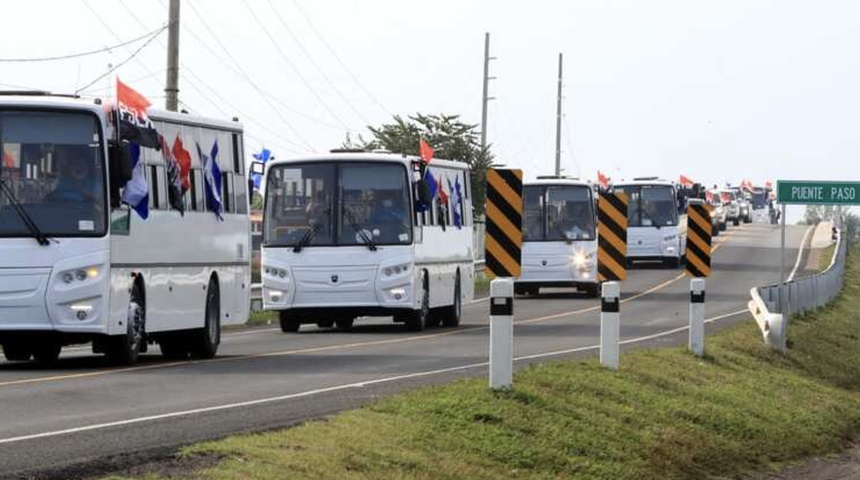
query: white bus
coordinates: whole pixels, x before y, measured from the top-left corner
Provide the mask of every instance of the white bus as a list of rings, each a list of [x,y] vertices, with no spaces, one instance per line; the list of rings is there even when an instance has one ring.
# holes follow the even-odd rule
[[[459,324],[463,302],[473,298],[474,288],[473,232],[469,168],[465,163],[433,159],[428,168],[430,175],[421,176],[421,160],[415,157],[385,153],[335,152],[326,155],[267,162],[265,169],[264,235],[261,258],[264,309],[279,311],[281,329],[285,332],[297,332],[302,324],[312,323],[322,328],[350,329],[357,318],[363,316],[391,316],[412,332],[440,324],[453,327]],[[443,189],[430,200],[424,193],[430,176]]]
[[[652,178],[638,178],[628,182],[620,182],[612,186],[613,192],[625,192],[628,197],[628,219],[627,252],[628,262],[645,261],[654,261],[661,262],[669,268],[679,268],[686,251],[686,215],[682,211],[683,205],[679,205],[679,194],[673,182]]]
[[[179,200],[185,207],[184,215],[168,206],[166,163],[161,151],[141,149],[149,190],[149,216],[145,221],[120,201],[120,172],[129,172],[128,147],[115,142],[115,127],[101,102],[44,95],[0,96],[0,180],[0,343],[8,361],[56,362],[63,346],[91,342],[95,353],[105,353],[113,363],[133,364],[150,344],[158,343],[165,356],[207,358],[216,355],[222,325],[246,322],[249,308],[250,264],[247,182],[242,159],[242,129],[239,123],[214,121],[183,114],[151,112],[150,117],[171,146],[178,136],[191,153],[190,189]],[[217,140],[219,148],[216,159],[222,171],[224,213],[222,222],[206,206],[202,165],[194,144],[209,153]]]
[[[557,177],[539,177],[536,181],[524,183],[523,190],[524,203],[521,275],[515,282],[515,293],[537,295],[541,287],[576,287],[591,296],[597,296],[600,287],[597,278],[597,241],[595,203],[592,187],[585,182]]]

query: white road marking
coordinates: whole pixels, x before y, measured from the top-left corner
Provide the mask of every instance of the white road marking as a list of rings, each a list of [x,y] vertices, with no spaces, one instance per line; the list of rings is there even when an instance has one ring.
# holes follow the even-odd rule
[[[67,429],[0,439],[0,445],[106,429],[180,417],[184,417],[227,410],[268,404],[355,388],[360,388],[368,386],[461,371],[489,366],[487,361],[435,370],[395,376],[340,385],[291,394],[254,400],[161,414],[104,423],[88,425]],[[599,345],[592,345],[570,349],[525,356],[515,357],[513,361],[520,361],[599,349]],[[684,331],[690,327],[681,327],[656,334],[625,340],[619,343],[626,345],[650,340]],[[723,319],[747,313],[746,309],[707,319],[705,323],[711,323]]]
[[[815,227],[811,225],[807,230],[801,242],[799,250],[795,264],[792,271],[787,279],[787,282],[791,282],[794,278],[800,266],[804,250],[804,246],[808,237]]]

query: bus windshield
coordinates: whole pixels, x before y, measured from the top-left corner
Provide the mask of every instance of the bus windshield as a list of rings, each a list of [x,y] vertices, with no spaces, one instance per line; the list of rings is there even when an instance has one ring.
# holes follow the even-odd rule
[[[584,186],[532,186],[524,187],[524,241],[546,241],[591,240],[595,239],[595,221],[592,196],[589,188]]]
[[[273,166],[267,174],[264,225],[264,241],[267,246],[291,246],[407,245],[412,242],[412,234],[407,170],[403,165],[378,162],[329,162],[300,163]]]
[[[648,227],[677,226],[679,221],[675,195],[672,187],[661,185],[626,185],[614,187],[614,192],[625,192],[628,196],[628,226],[633,227]]]
[[[27,223],[32,222],[44,235],[60,237],[77,236],[103,236],[106,232],[106,208],[105,167],[101,129],[97,117],[90,113],[63,111],[49,111],[9,110],[0,112],[0,148],[2,155],[0,174],[4,191],[0,198],[0,237],[17,237],[33,235]]]

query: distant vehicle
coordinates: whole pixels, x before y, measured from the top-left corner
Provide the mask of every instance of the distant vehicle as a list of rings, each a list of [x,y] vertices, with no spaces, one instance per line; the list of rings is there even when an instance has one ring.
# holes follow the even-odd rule
[[[718,231],[724,231],[727,229],[728,215],[728,211],[723,197],[718,190],[710,190],[707,196],[709,202],[713,207],[714,209],[712,213],[717,225]]]
[[[681,215],[682,209],[678,201],[679,196],[674,183],[651,176],[618,183],[612,187],[612,192],[625,192],[628,197],[628,261],[658,261],[670,268],[678,268],[686,251],[686,215]]]
[[[515,282],[515,294],[538,294],[541,287],[575,287],[595,298],[599,292],[599,284],[597,278],[597,241],[595,203],[592,189],[588,183],[577,180],[554,177],[538,177],[538,180],[524,184],[523,244],[522,248],[521,275]]]
[[[747,224],[752,222],[752,212],[751,203],[748,197],[749,193],[740,187],[732,187],[731,189],[735,194],[738,204],[740,207],[740,216],[741,222]]]
[[[727,219],[735,226],[739,226],[741,219],[741,207],[738,201],[736,193],[732,190],[727,190],[718,190],[727,213]]]
[[[172,144],[179,137],[190,152],[190,188],[178,201],[186,207],[183,215],[169,207],[168,167],[163,152],[141,147],[139,156],[149,189],[149,212],[146,221],[120,202],[122,175],[130,172],[131,162],[126,147],[118,143],[114,120],[101,103],[47,95],[0,96],[0,147],[2,151],[0,211],[0,339],[7,360],[54,363],[64,346],[91,342],[95,353],[105,353],[114,364],[132,364],[151,343],[158,343],[165,356],[207,358],[217,355],[222,325],[244,323],[249,314],[250,268],[248,189],[243,162],[242,127],[237,123],[168,112],[148,112],[158,132]],[[203,160],[192,145],[199,144],[208,154],[216,141],[221,152],[212,156],[221,169],[223,222],[207,207]]]
[[[263,309],[279,312],[281,329],[285,332],[297,332],[302,324],[313,323],[322,328],[350,329],[357,318],[363,316],[391,316],[412,332],[440,324],[451,327],[459,325],[463,302],[474,298],[474,266],[470,171],[466,163],[434,159],[422,178],[422,160],[417,157],[394,154],[362,152],[336,153],[268,162],[265,167],[265,196],[262,259]],[[438,185],[438,194],[430,197],[431,184]]]
[[[770,223],[771,219],[771,201],[769,197],[769,193],[765,188],[759,187],[754,187],[751,193],[750,199],[751,207],[751,218],[754,223]]]

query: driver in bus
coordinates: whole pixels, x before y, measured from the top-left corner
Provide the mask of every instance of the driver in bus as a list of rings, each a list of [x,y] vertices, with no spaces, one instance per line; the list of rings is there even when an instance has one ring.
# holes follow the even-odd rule
[[[324,216],[330,212],[329,206],[326,200],[325,191],[323,190],[317,190],[313,195],[310,202],[306,207],[305,212],[309,224],[324,223]]]
[[[373,227],[374,236],[378,236],[381,242],[392,242],[397,241],[406,230],[404,218],[404,213],[405,207],[402,201],[402,197],[399,191],[395,190],[380,190],[375,192],[372,202],[369,220]]]
[[[70,202],[88,203],[94,206],[98,205],[101,195],[99,187],[100,183],[93,161],[93,155],[90,147],[83,145],[79,146],[67,146],[57,150],[55,157],[59,167],[59,179],[53,191],[46,196],[46,201],[59,203]]]
[[[565,219],[561,226],[562,230],[569,239],[581,239],[589,237],[592,228],[586,206],[581,202],[576,202],[570,201],[565,203]]]

